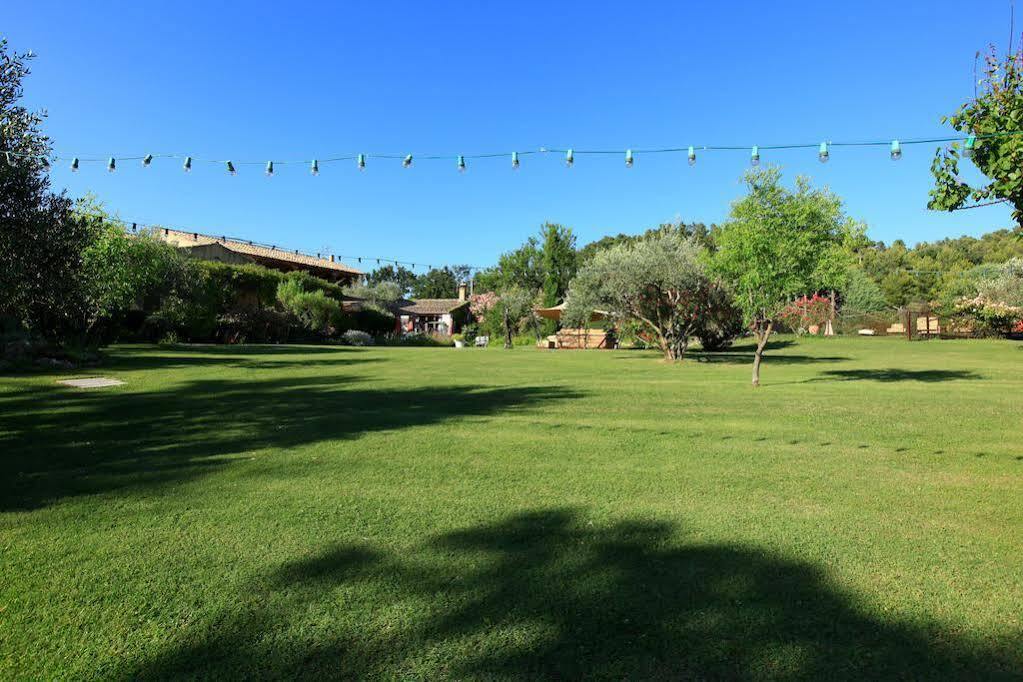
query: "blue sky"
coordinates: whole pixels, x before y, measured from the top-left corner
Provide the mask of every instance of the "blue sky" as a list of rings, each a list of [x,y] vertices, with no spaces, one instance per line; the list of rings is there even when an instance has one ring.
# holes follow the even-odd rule
[[[928,137],[950,132],[939,123],[972,93],[973,54],[994,41],[1003,50],[1009,36],[1006,0],[893,2],[435,3],[73,3],[36,1],[6,8],[3,29],[13,48],[39,54],[26,85],[26,102],[49,111],[47,126],[58,154],[99,157],[181,152],[199,158],[261,161],[320,158],[362,152],[448,156],[403,170],[399,161],[371,160],[362,174],[351,160],[323,166],[317,178],[303,165],[279,165],[273,178],[264,177],[261,166],[242,166],[233,178],[221,166],[197,162],[188,175],[177,160],[157,160],[149,170],[125,161],[110,175],[101,163],[85,164],[77,175],[56,167],[53,182],[77,195],[90,191],[126,218],[230,234],[295,248],[432,263],[490,264],[549,220],[573,227],[582,244],[612,233],[634,233],[668,220],[720,222],[738,195],[749,152],[708,152],[690,169],[683,155],[637,156],[630,170],[619,156],[579,156],[570,170],[559,155],[523,155],[520,171],[512,172],[508,157],[469,161],[468,173],[456,173],[455,155],[540,148],[611,149]],[[906,148],[903,160],[894,164],[883,148],[834,150],[829,164],[818,163],[815,150],[763,153],[763,163],[780,163],[789,182],[799,172],[839,193],[875,239],[917,241],[984,232],[1012,224],[1003,206],[942,215],[925,210],[933,145]]]

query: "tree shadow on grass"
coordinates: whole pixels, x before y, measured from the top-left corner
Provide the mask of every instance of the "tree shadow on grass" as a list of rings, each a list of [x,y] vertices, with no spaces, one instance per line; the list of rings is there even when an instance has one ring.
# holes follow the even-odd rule
[[[324,441],[351,439],[370,432],[402,429],[465,417],[491,415],[510,410],[525,409],[578,396],[577,392],[557,387],[486,388],[471,386],[385,390],[363,386],[358,378],[336,374],[324,377],[252,379],[205,379],[161,387],[149,393],[122,390],[82,392],[51,387],[35,387],[0,395],[0,511],[38,507],[66,497],[187,480],[231,463],[231,455],[258,449],[291,447]]]
[[[156,369],[164,370],[181,368],[218,367],[253,369],[298,367],[380,362],[382,358],[364,357],[365,349],[351,347],[317,346],[237,345],[232,346],[195,344],[170,346],[121,346],[101,352],[100,363],[71,369],[44,367],[29,365],[0,370],[0,377],[46,376],[54,375],[110,373]]]
[[[893,368],[885,369],[866,369],[832,370],[823,372],[821,376],[808,380],[813,382],[820,381],[873,381],[885,383],[910,381],[915,382],[931,383],[955,380],[976,380],[984,377],[970,370],[944,370],[940,369],[918,370],[909,370]]]
[[[360,545],[338,545],[280,567],[253,581],[237,608],[173,633],[170,643],[123,666],[121,677],[134,679],[203,678],[359,679],[364,678],[540,679],[967,679],[1018,676],[1023,669],[1023,636],[982,644],[934,624],[909,624],[868,614],[818,567],[745,546],[679,542],[681,534],[670,524],[631,520],[601,529],[585,524],[575,509],[526,512],[499,522],[440,535],[399,556]]]
[[[709,352],[695,350],[687,352],[686,357],[694,359],[698,362],[752,365],[754,358],[754,352],[723,351]],[[766,365],[811,364],[826,362],[838,362],[851,360],[846,356],[839,356],[776,354],[765,352],[762,360]]]

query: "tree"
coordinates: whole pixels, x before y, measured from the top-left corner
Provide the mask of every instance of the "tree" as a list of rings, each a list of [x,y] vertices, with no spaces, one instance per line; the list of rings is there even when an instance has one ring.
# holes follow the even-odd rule
[[[971,207],[976,202],[1007,202],[1013,207],[1012,218],[1023,228],[1023,136],[1008,133],[1023,129],[1023,49],[1000,60],[993,48],[985,58],[984,76],[979,83],[980,89],[973,100],[966,102],[953,115],[941,119],[956,130],[976,138],[970,153],[973,164],[991,181],[984,187],[972,188],[959,177],[960,144],[954,143],[947,149],[938,149],[931,168],[935,183],[928,206],[932,210],[953,211]]]
[[[176,293],[188,276],[184,256],[172,246],[145,233],[129,236],[117,225],[104,218],[105,212],[88,197],[78,205],[82,221],[95,223],[96,239],[85,248],[82,255],[85,287],[84,330],[87,337],[96,335],[106,323],[136,307],[142,308],[147,301],[158,301],[165,294]]]
[[[411,270],[401,265],[393,266],[391,264],[377,268],[366,275],[366,283],[371,286],[385,282],[392,282],[398,285],[403,295],[406,296],[410,294],[414,286],[418,276]]]
[[[576,272],[577,263],[575,246],[576,240],[571,230],[560,225],[548,222],[541,227],[540,234],[542,239],[541,256],[541,266],[543,273],[543,306],[548,307],[555,306],[564,299],[570,283]]]
[[[536,238],[531,236],[519,249],[501,254],[497,266],[477,272],[474,286],[479,291],[502,291],[517,287],[530,292],[538,292],[543,286],[545,278],[542,267],[542,253]]]
[[[453,298],[457,296],[458,282],[454,273],[447,267],[431,269],[426,273],[417,277],[412,286],[412,294],[414,298]]]
[[[530,292],[518,287],[511,287],[500,294],[496,304],[491,311],[501,315],[501,326],[503,330],[505,350],[513,348],[513,334],[520,321],[527,317],[532,315],[532,309],[534,297]]]
[[[398,302],[402,297],[404,293],[398,284],[392,281],[383,281],[373,284],[357,285],[344,289],[344,295],[362,300],[368,306],[382,312],[391,313]]]
[[[284,278],[277,287],[277,299],[284,309],[296,317],[306,329],[329,337],[334,331],[334,325],[341,313],[341,302],[327,296],[323,290],[306,291],[301,281],[294,278]]]
[[[777,168],[748,170],[744,178],[749,194],[732,204],[730,217],[717,234],[717,251],[714,258],[715,270],[731,283],[739,307],[757,342],[752,371],[752,385],[759,386],[763,353],[779,314],[794,297],[812,293],[841,284],[838,266],[844,274],[851,260],[846,247],[855,226],[844,216],[840,199],[826,190],[813,189],[807,178],[797,177],[795,192],[784,189],[780,183],[781,174]]]
[[[571,324],[584,326],[594,309],[606,310],[619,319],[638,321],[656,338],[667,361],[682,361],[690,339],[696,330],[711,301],[713,287],[702,258],[704,251],[694,239],[666,232],[632,243],[621,243],[598,253],[582,267],[572,283],[564,318]]]
[[[662,223],[658,227],[649,229],[639,235],[629,235],[621,233],[615,236],[607,236],[586,245],[577,251],[577,259],[580,266],[588,261],[599,252],[618,244],[625,243],[629,244],[638,242],[661,233],[672,232],[688,237],[693,237],[702,246],[711,251],[714,251],[714,233],[718,228],[713,223],[709,226],[701,222],[691,223],[685,223],[680,220],[672,223]]]
[[[854,311],[858,313],[874,313],[883,311],[888,307],[880,287],[861,269],[857,267],[851,267],[847,274],[846,285],[843,290],[843,308],[849,311]]]
[[[51,151],[50,141],[40,130],[45,113],[30,111],[18,104],[23,95],[22,81],[30,73],[28,65],[33,55],[10,52],[6,40],[0,39],[0,149],[7,150],[7,160],[0,162],[0,293],[0,320],[6,319],[36,335],[62,341],[81,332],[82,312],[85,306],[85,286],[82,256],[84,248],[95,239],[94,225],[75,218],[72,201],[64,194],[53,194],[50,190],[47,160]]]

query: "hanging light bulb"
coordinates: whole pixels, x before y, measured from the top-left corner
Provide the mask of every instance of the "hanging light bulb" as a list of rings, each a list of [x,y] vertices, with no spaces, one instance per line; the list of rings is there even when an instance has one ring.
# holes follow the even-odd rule
[[[274,174],[274,168],[273,161],[268,161],[265,168],[265,174],[269,177]]]
[[[520,166],[519,156],[517,152],[512,152],[511,157],[512,166],[513,170],[518,170]]]
[[[142,162],[143,166],[148,168],[151,164],[153,159],[154,158],[152,154],[147,154],[142,160]]]
[[[315,176],[319,176],[319,171],[318,160],[313,159],[310,165],[310,171],[311,175]]]
[[[571,168],[574,163],[574,152],[572,149],[568,149],[566,153],[566,157],[565,162],[567,167]]]
[[[819,152],[818,156],[821,163],[826,163],[829,159],[829,148],[827,142],[821,142],[819,148]]]
[[[364,171],[366,167],[366,160],[364,154],[360,153],[357,157],[357,166],[360,171]]]
[[[110,157],[108,161],[107,168],[108,172],[113,173],[116,169],[116,161],[114,157]]]
[[[631,149],[626,151],[625,158],[625,163],[627,168],[632,168],[634,163],[633,154]]]
[[[968,158],[973,158],[974,149],[976,142],[976,135],[971,133],[966,139],[965,144],[963,155]]]
[[[237,175],[235,167],[232,161],[228,160],[226,163],[226,169],[229,174],[233,176]]]
[[[185,173],[190,173],[192,166],[192,157],[186,155],[183,165],[183,169]]]
[[[79,158],[75,156],[72,160],[70,168],[72,172],[78,172],[79,168]]]
[[[466,163],[463,155],[459,155],[457,161],[457,168],[460,173],[464,173],[466,170]]]
[[[902,152],[901,147],[899,140],[892,140],[890,147],[890,156],[893,161],[901,160],[902,156]]]
[[[751,152],[751,159],[750,161],[752,166],[758,166],[760,162],[759,146],[753,145]]]
[[[405,156],[402,162],[402,166],[407,169],[411,167],[413,163],[413,155],[409,154]]]
[[[693,146],[688,146],[688,164],[691,166],[695,165],[696,161],[696,155],[695,150]]]

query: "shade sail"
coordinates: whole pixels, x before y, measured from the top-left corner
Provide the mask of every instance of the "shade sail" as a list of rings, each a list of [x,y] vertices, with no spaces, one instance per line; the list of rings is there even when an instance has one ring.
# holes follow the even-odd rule
[[[539,316],[548,319],[559,321],[566,306],[565,301],[557,306],[546,308],[534,308],[534,312]],[[594,310],[591,315],[590,321],[597,321],[605,319],[610,315],[605,311]]]

